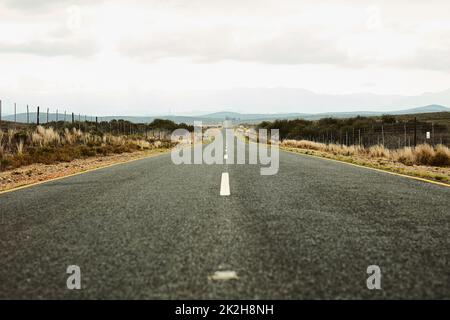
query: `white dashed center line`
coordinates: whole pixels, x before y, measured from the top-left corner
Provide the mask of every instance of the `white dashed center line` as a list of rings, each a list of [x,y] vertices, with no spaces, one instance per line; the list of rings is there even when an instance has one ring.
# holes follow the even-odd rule
[[[220,195],[223,196],[229,196],[230,194],[229,176],[228,172],[224,172],[223,174],[222,172],[220,191]]]
[[[208,280],[221,281],[234,280],[238,280],[239,278],[236,272],[234,271],[217,271],[212,275],[208,276]]]

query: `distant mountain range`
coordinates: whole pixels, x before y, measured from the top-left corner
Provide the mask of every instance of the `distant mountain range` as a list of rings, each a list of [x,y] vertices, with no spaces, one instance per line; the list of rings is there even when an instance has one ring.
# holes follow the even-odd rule
[[[173,121],[177,123],[182,123],[193,124],[194,121],[201,121],[206,124],[213,124],[221,122],[225,120],[233,120],[237,123],[255,123],[263,121],[271,121],[279,119],[293,119],[300,118],[308,120],[315,120],[328,117],[339,118],[347,118],[359,116],[379,116],[385,114],[398,115],[428,113],[445,112],[450,112],[450,108],[439,105],[429,105],[427,106],[389,112],[385,111],[381,112],[377,111],[363,111],[341,112],[317,113],[318,114],[302,113],[284,113],[262,114],[248,114],[233,112],[219,112],[207,114],[199,116],[175,116],[171,115],[165,116],[109,116],[99,117],[99,121],[119,120],[120,119],[137,123],[149,123],[156,119],[165,119]],[[17,122],[27,123],[27,113],[21,113],[16,116]],[[40,122],[44,124],[47,120],[47,113],[40,114]],[[56,121],[57,116],[54,112],[48,115],[49,121]],[[30,122],[36,123],[36,113],[30,113]],[[7,115],[2,118],[9,121],[14,121],[14,115]],[[89,121],[95,121],[95,117],[87,116],[86,119]],[[58,120],[64,120],[64,115],[58,114]],[[71,116],[67,115],[66,121],[71,121]],[[75,120],[78,120],[78,116],[75,116]],[[82,121],[86,118],[81,116]]]

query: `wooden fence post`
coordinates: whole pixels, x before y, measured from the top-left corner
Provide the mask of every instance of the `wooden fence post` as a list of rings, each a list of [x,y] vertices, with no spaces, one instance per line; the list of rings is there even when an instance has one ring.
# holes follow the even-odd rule
[[[417,117],[414,117],[414,148],[416,147],[417,143]]]

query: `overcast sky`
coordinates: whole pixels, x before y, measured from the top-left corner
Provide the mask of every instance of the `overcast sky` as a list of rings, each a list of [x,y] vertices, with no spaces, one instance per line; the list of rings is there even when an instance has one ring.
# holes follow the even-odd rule
[[[243,88],[259,88],[255,92],[269,88],[300,88],[322,94],[345,94],[365,92],[380,94],[417,95],[427,92],[438,92],[450,88],[450,0],[402,0],[388,1],[341,0],[329,1],[307,0],[103,0],[0,0],[0,98],[8,112],[13,103],[65,108],[84,113],[142,115],[172,113],[187,113],[198,110],[217,111],[224,109],[252,112],[278,112],[282,111],[313,112],[307,105],[290,101],[287,107],[255,104],[243,109],[239,94]],[[361,106],[349,105],[347,109],[329,104],[318,111],[352,110]],[[224,92],[234,95],[223,101]]]

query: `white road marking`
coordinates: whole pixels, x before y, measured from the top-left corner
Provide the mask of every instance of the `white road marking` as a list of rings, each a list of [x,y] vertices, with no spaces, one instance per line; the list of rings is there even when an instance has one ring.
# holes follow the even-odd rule
[[[228,155],[226,153],[224,156],[225,161],[226,160],[228,159]]]
[[[221,178],[220,195],[223,196],[229,196],[230,194],[229,176],[228,172],[223,172]]]
[[[236,272],[234,271],[217,271],[212,275],[208,276],[208,279],[211,280],[218,281],[237,280],[239,279]]]

